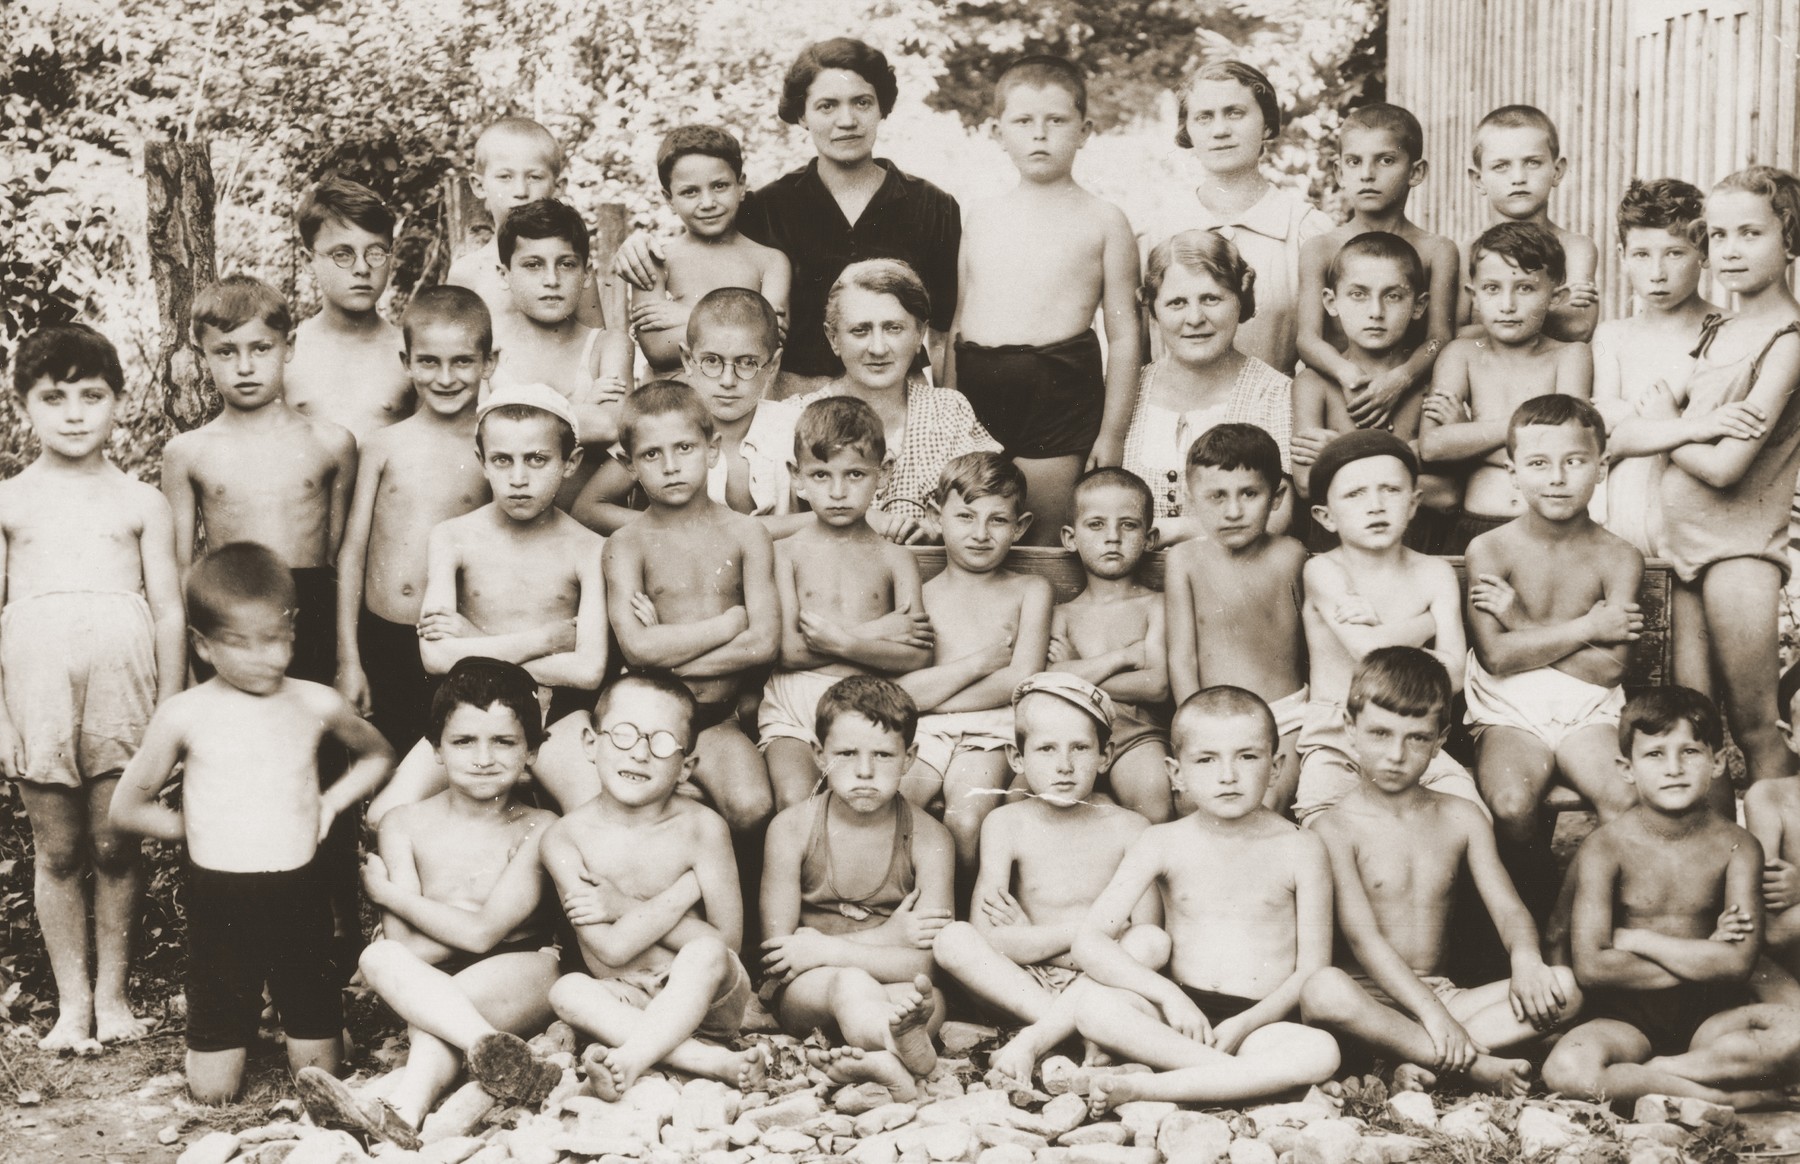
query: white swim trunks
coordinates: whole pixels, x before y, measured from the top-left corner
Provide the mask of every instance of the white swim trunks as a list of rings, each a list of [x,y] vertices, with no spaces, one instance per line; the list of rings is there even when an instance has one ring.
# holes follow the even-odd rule
[[[1477,738],[1486,727],[1509,727],[1534,735],[1554,752],[1571,733],[1593,726],[1616,730],[1625,701],[1622,687],[1602,687],[1549,667],[1503,676],[1495,676],[1483,668],[1473,649],[1468,654],[1465,692],[1467,707],[1465,721]]]
[[[825,692],[845,677],[811,670],[803,671],[778,670],[771,674],[765,685],[757,718],[758,747],[766,750],[772,740],[783,738],[798,740],[810,746],[818,742],[815,733],[817,707]]]
[[[956,754],[972,750],[989,751],[1002,748],[1014,741],[1014,714],[1010,707],[976,711],[921,715],[915,736],[918,760],[943,775]]]

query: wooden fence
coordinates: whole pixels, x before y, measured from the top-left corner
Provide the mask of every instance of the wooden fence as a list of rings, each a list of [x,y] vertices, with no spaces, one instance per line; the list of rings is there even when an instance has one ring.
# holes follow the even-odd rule
[[[1794,169],[1800,153],[1796,106],[1800,88],[1800,4],[1793,0],[1390,0],[1388,40],[1388,97],[1420,117],[1433,172],[1411,202],[1412,217],[1428,228],[1467,243],[1487,225],[1491,216],[1467,176],[1474,126],[1491,109],[1510,103],[1536,104],[1557,123],[1569,171],[1550,205],[1554,221],[1592,237],[1600,247],[1603,316],[1620,316],[1630,310],[1614,244],[1616,203],[1632,177],[1677,177],[1705,187],[1727,173],[1756,162]]]

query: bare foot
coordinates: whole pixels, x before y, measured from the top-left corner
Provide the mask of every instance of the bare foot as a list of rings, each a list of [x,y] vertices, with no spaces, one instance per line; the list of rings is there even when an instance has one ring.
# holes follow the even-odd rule
[[[1088,1082],[1087,1095],[1090,1118],[1099,1119],[1120,1104],[1137,1098],[1137,1073],[1104,1073],[1093,1076]]]
[[[895,1054],[886,1050],[868,1051],[858,1047],[842,1046],[827,1048],[808,1048],[805,1053],[809,1063],[826,1074],[834,1083],[847,1084],[873,1082],[887,1089],[894,1101],[909,1102],[916,1094],[916,1079]]]
[[[767,1048],[757,1044],[731,1057],[740,1064],[733,1077],[719,1080],[745,1093],[760,1090],[766,1081],[769,1069],[769,1054]]]
[[[1470,1082],[1479,1088],[1507,1098],[1523,1098],[1529,1093],[1532,1069],[1528,1061],[1520,1059],[1503,1059],[1492,1056],[1478,1055],[1469,1073]]]
[[[87,1007],[71,1007],[62,1011],[52,1029],[38,1043],[40,1049],[61,1054],[91,1055],[98,1054],[101,1049],[100,1045],[91,1035],[92,1013]]]
[[[1090,1067],[1104,1067],[1113,1065],[1115,1061],[1112,1055],[1098,1044],[1084,1038],[1083,1043],[1084,1051],[1083,1066]]]
[[[1416,1064],[1401,1064],[1394,1069],[1392,1086],[1394,1091],[1411,1091],[1426,1092],[1436,1087],[1438,1080],[1434,1073]]]
[[[896,1002],[889,1023],[895,1053],[908,1071],[915,1077],[927,1076],[936,1065],[937,1057],[926,1024],[933,1010],[933,985],[926,975],[917,975],[913,981],[912,989]]]
[[[580,1061],[585,1078],[599,1097],[608,1102],[617,1102],[628,1087],[621,1072],[614,1066],[611,1058],[615,1049],[596,1043],[588,1048],[583,1054]]]
[[[152,1027],[152,1023],[133,1014],[125,1000],[112,1001],[97,1000],[95,1010],[95,1034],[98,1042],[103,1045],[134,1041],[146,1035]]]
[[[991,1073],[1010,1083],[1027,1088],[1031,1087],[1033,1072],[1037,1065],[1038,1051],[1034,1041],[1029,1037],[1030,1027],[1020,1031],[1002,1047],[991,1055],[989,1063]],[[1049,1091],[1048,1069],[1046,1069],[1045,1090]]]

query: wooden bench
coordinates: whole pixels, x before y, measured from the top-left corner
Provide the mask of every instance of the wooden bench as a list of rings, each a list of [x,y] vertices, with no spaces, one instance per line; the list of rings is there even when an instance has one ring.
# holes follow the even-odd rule
[[[1667,563],[1653,559],[1647,563],[1638,598],[1645,620],[1644,632],[1631,651],[1623,683],[1629,689],[1662,686],[1673,681],[1673,637],[1671,633],[1673,574]],[[1016,547],[1009,556],[1007,563],[1018,571],[1041,575],[1052,583],[1058,603],[1071,600],[1082,590],[1086,579],[1075,554],[1054,548]],[[1587,808],[1585,801],[1572,789],[1558,781],[1546,798],[1545,809],[1553,813]],[[946,552],[940,547],[913,547],[922,577],[928,579],[943,571]],[[1164,553],[1149,554],[1138,575],[1145,584],[1162,589],[1164,573]],[[1466,571],[1461,557],[1448,558],[1460,581],[1466,588]]]

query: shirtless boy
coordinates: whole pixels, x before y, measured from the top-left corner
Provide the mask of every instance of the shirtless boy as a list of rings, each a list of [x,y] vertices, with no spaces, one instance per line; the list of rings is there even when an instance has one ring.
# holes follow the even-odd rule
[[[1763,848],[1752,834],[1719,815],[1707,803],[1708,786],[1720,776],[1721,720],[1709,699],[1686,688],[1649,690],[1629,700],[1620,718],[1621,771],[1636,790],[1638,805],[1590,834],[1575,858],[1577,886],[1572,925],[1574,969],[1587,994],[1587,1021],[1562,1039],[1543,1066],[1545,1083],[1563,1094],[1628,1106],[1645,1094],[1693,1096],[1741,1109],[1782,1104],[1800,1074],[1800,1009],[1754,1003],[1747,983],[1763,946]]]
[[[1507,447],[1512,476],[1528,508],[1523,517],[1475,539],[1468,549],[1468,624],[1474,643],[1465,674],[1468,723],[1477,743],[1476,775],[1512,879],[1541,919],[1555,892],[1555,865],[1539,820],[1544,793],[1558,772],[1594,805],[1604,823],[1633,804],[1630,788],[1617,778],[1617,723],[1625,698],[1619,682],[1644,621],[1636,602],[1644,559],[1629,543],[1603,529],[1588,514],[1588,503],[1604,473],[1605,426],[1594,406],[1573,396],[1550,395],[1527,400],[1509,422]]]
[[[1085,466],[1119,466],[1139,386],[1140,328],[1134,295],[1139,273],[1135,236],[1123,212],[1081,187],[1071,175],[1076,155],[1091,134],[1085,78],[1075,64],[1052,56],[1028,56],[1011,64],[994,84],[994,134],[1021,176],[1018,187],[1006,196],[970,208],[964,227],[958,269],[954,385],[968,397],[976,415],[1023,471],[1040,518],[1032,544],[1052,545],[1068,521],[1074,482]],[[1103,313],[1107,344],[1105,360],[1091,324],[1097,310]]]
[[[802,530],[775,543],[775,579],[781,607],[781,664],[765,685],[758,717],[758,731],[778,812],[807,798],[818,783],[815,724],[819,699],[840,679],[853,674],[902,674],[930,665],[933,638],[922,600],[918,568],[911,552],[876,532],[866,517],[883,473],[886,446],[883,422],[868,404],[852,396],[818,399],[804,409],[794,430],[795,481],[814,516]]]
[[[1326,1081],[1339,1068],[1339,1051],[1331,1035],[1292,1022],[1307,977],[1329,963],[1332,937],[1330,875],[1321,841],[1263,806],[1278,741],[1273,717],[1262,700],[1242,688],[1214,686],[1184,701],[1174,717],[1171,778],[1194,812],[1140,833],[1080,928],[1073,952],[1091,981],[1077,982],[1075,1007],[1080,1033],[1124,1060],[1151,1065],[1157,1073],[1097,1075],[1090,1084],[1089,1103],[1094,1115],[1139,1099],[1231,1105]],[[1158,894],[1171,950],[1167,978],[1134,957],[1119,939],[1146,892]]]
[[[241,1090],[249,1047],[255,1045],[266,985],[283,1028],[291,1071],[314,1065],[334,1073],[341,1060],[342,1005],[330,875],[316,858],[335,820],[376,788],[391,770],[392,755],[379,733],[330,687],[284,675],[293,647],[295,588],[289,571],[275,551],[249,542],[215,548],[190,571],[186,597],[194,651],[215,670],[211,679],[170,697],[156,712],[113,797],[111,823],[123,832],[186,844],[187,987],[186,1074],[190,1094],[201,1104],[226,1104]],[[318,753],[328,737],[347,749],[352,762],[331,788],[320,789]],[[180,809],[157,802],[178,765],[183,769]]]
[[[1309,662],[1310,701],[1298,743],[1301,773],[1293,811],[1300,822],[1329,806],[1360,785],[1359,769],[1345,711],[1353,674],[1368,652],[1386,646],[1426,647],[1446,666],[1453,688],[1460,684],[1466,660],[1461,592],[1449,563],[1407,549],[1401,542],[1418,503],[1413,451],[1389,432],[1367,428],[1334,438],[1313,467],[1314,516],[1341,539],[1338,548],[1307,560],[1304,570],[1305,600],[1302,611]],[[1432,754],[1421,784],[1481,804],[1473,778],[1439,749]]]
[[[1422,462],[1438,465],[1472,464],[1463,495],[1463,511],[1443,552],[1460,555],[1474,537],[1519,516],[1526,507],[1509,475],[1504,454],[1508,421],[1518,405],[1533,397],[1558,393],[1587,398],[1591,395],[1593,367],[1590,347],[1553,338],[1543,330],[1549,309],[1565,296],[1563,252],[1552,231],[1533,223],[1508,222],[1489,228],[1474,245],[1469,269],[1475,316],[1486,334],[1454,340],[1438,360],[1420,428],[1419,455]]]
[[[415,404],[414,388],[404,369],[394,367],[393,353],[400,348],[401,332],[382,317],[377,307],[390,278],[396,217],[371,189],[335,175],[326,179],[305,196],[295,217],[322,300],[321,311],[295,329],[293,358],[286,373],[286,397],[298,413],[347,427],[359,442],[410,413]]]
[[[1567,171],[1567,159],[1561,155],[1558,131],[1548,116],[1534,106],[1509,105],[1490,112],[1476,126],[1469,175],[1480,195],[1487,199],[1498,223],[1528,223],[1544,227],[1554,235],[1567,259],[1567,272],[1558,278],[1567,294],[1549,311],[1544,330],[1554,339],[1575,343],[1591,340],[1599,317],[1598,289],[1595,282],[1599,258],[1595,243],[1585,235],[1559,227],[1548,216],[1548,199]],[[1468,323],[1472,317],[1470,299],[1465,295],[1459,323]]]
[[[408,1024],[408,1056],[380,1101],[361,1101],[332,1076],[315,1068],[301,1071],[296,1083],[316,1123],[332,1122],[416,1149],[412,1133],[456,1078],[467,1056],[470,1071],[492,1094],[515,1103],[536,1104],[560,1079],[560,1070],[536,1064],[515,1037],[540,1032],[553,1016],[547,995],[558,974],[558,952],[545,915],[539,844],[555,816],[516,800],[517,787],[543,738],[535,683],[521,667],[495,660],[468,659],[454,666],[433,698],[427,737],[447,775],[446,791],[388,814],[381,825],[378,855],[369,855],[362,874],[369,898],[382,909],[382,936],[360,955],[362,976],[382,1001]]]
[[[1031,523],[1024,474],[999,453],[983,452],[960,455],[945,466],[932,498],[942,525],[947,565],[923,587],[924,605],[934,632],[933,664],[897,680],[920,707],[918,757],[906,793],[916,806],[926,803],[942,788],[945,824],[955,841],[960,871],[973,875],[982,822],[998,802],[1009,773],[1004,747],[1015,738],[1009,697],[1019,682],[1045,668],[1054,596],[1047,579],[1006,569],[1006,555]]]
[[[758,291],[785,324],[791,269],[785,253],[743,237],[735,223],[745,192],[742,146],[725,128],[707,125],[682,125],[665,135],[657,151],[656,168],[664,198],[683,223],[684,234],[664,243],[665,258],[650,288],[632,293],[631,323],[638,343],[654,376],[676,372],[683,364],[680,339],[686,332],[690,311],[707,294],[723,286]]]
[[[1342,120],[1338,134],[1337,183],[1350,197],[1352,216],[1342,226],[1300,245],[1298,351],[1308,373],[1329,382],[1350,423],[1333,429],[1387,425],[1408,399],[1417,408],[1415,387],[1427,382],[1438,353],[1453,339],[1461,258],[1453,240],[1425,231],[1405,216],[1410,192],[1425,181],[1429,168],[1423,154],[1423,129],[1412,112],[1391,104],[1373,103],[1352,109]],[[1400,240],[1412,250],[1424,277],[1412,290],[1412,316],[1399,322],[1398,333],[1385,336],[1399,358],[1376,367],[1361,358],[1333,301],[1356,295],[1356,283],[1334,293],[1328,274],[1346,243],[1373,232]],[[1428,320],[1423,331],[1410,326],[1423,315]]]
[[[1147,485],[1133,473],[1113,466],[1090,469],[1075,484],[1072,524],[1061,529],[1063,547],[1079,557],[1085,577],[1085,588],[1076,598],[1053,609],[1048,664],[1053,670],[1072,674],[1098,686],[1112,698],[1114,707],[1110,759],[1101,772],[1115,800],[1155,824],[1168,820],[1173,812],[1167,771],[1168,741],[1165,717],[1169,694],[1163,594],[1137,581],[1136,571],[1155,543],[1154,502]]]
[[[476,398],[493,366],[491,326],[487,310],[473,290],[445,285],[421,289],[411,299],[402,318],[402,362],[420,405],[407,420],[372,433],[361,446],[357,484],[342,543],[337,615],[339,691],[373,721],[401,756],[425,735],[431,700],[430,683],[421,661],[417,631],[427,579],[429,533],[437,524],[471,511],[492,499],[476,446]]]
[[[589,1083],[605,1100],[617,1100],[647,1070],[660,1063],[749,1092],[761,1085],[767,1066],[760,1049],[732,1052],[717,1043],[737,1036],[752,987],[737,952],[742,942],[743,904],[729,829],[720,816],[677,790],[693,774],[698,708],[685,682],[662,668],[644,667],[616,681],[602,694],[592,727],[583,730],[583,743],[598,775],[601,793],[554,824],[543,839],[542,855],[576,933],[587,972],[565,975],[551,988],[550,1000],[560,1018],[599,1040],[581,1060]]]
[[[1208,430],[1189,448],[1186,486],[1195,517],[1206,535],[1181,542],[1167,554],[1165,579],[1170,687],[1178,705],[1214,680],[1228,679],[1263,698],[1275,716],[1279,738],[1274,771],[1267,786],[1267,806],[1281,813],[1292,803],[1299,776],[1296,746],[1309,698],[1306,676],[1306,639],[1302,624],[1304,549],[1294,538],[1269,533],[1269,519],[1286,488],[1275,438],[1255,425],[1228,422]]]
[[[504,385],[492,391],[477,413],[476,448],[494,501],[471,512],[439,523],[428,534],[427,572],[418,631],[421,662],[428,675],[446,675],[459,659],[484,656],[522,665],[543,688],[540,698],[551,733],[532,768],[539,782],[566,812],[587,801],[596,791],[591,767],[579,761],[578,737],[607,666],[608,638],[601,558],[603,540],[553,506],[556,492],[580,458],[575,420],[567,400],[545,385]],[[369,809],[369,819],[377,824],[393,806],[414,802],[443,790],[445,774],[422,743],[404,760],[394,781]]]
[[[918,710],[904,691],[887,679],[853,675],[832,686],[821,699],[817,719],[818,761],[828,781],[824,791],[779,813],[769,825],[760,903],[765,935],[763,1000],[786,1032],[801,1036],[820,1030],[833,1046],[807,1054],[835,1083],[877,1082],[899,1102],[915,1099],[918,1079],[930,1073],[937,1061],[931,1036],[943,1019],[943,999],[930,980],[933,942],[952,918],[954,849],[946,828],[898,793],[913,756]]]
[[[131,931],[142,886],[140,845],[123,837],[109,821],[108,810],[119,775],[137,747],[155,705],[179,691],[185,678],[185,632],[170,512],[160,494],[112,466],[105,452],[124,382],[116,349],[94,329],[71,323],[25,336],[13,358],[15,399],[41,446],[37,460],[0,486],[0,690],[0,775],[16,782],[31,828],[35,859],[34,904],[57,989],[58,1021],[38,1045],[50,1051],[87,1051],[140,1036],[147,1025],[132,1014],[126,993]],[[93,871],[95,974],[88,961],[89,866]]]
[[[625,662],[631,667],[664,666],[683,676],[699,705],[692,731],[693,778],[736,833],[755,831],[772,813],[773,797],[763,760],[737,722],[738,701],[748,674],[774,661],[779,646],[781,617],[774,578],[772,541],[759,522],[712,500],[705,488],[707,471],[718,455],[718,441],[708,414],[691,388],[673,381],[657,381],[631,394],[622,410],[620,441],[647,499],[649,510],[605,542],[604,562],[610,620]]]
[[[1743,793],[1744,824],[1763,846],[1765,858],[1761,886],[1765,915],[1764,935],[1766,959],[1772,959],[1790,974],[1800,974],[1800,849],[1800,778],[1782,778],[1753,782]],[[1796,711],[1800,709],[1800,668],[1791,668],[1780,677],[1780,694],[1786,720],[1782,723],[1790,751],[1800,751],[1800,735],[1792,727]]]
[[[948,924],[933,943],[936,963],[990,1008],[1027,1024],[991,1060],[991,1068],[1005,1078],[1028,1087],[1039,1059],[1077,1031],[1073,1009],[1055,1004],[1081,974],[1071,950],[1082,921],[1147,823],[1134,812],[1089,799],[1112,751],[1115,704],[1103,690],[1065,672],[1047,672],[1027,678],[1013,693],[1017,739],[1008,749],[1009,763],[1028,788],[1030,797],[996,809],[983,823],[980,863],[970,921]],[[1147,924],[1129,931],[1124,941],[1135,957],[1155,969],[1168,959],[1168,938],[1159,928],[1156,895],[1147,892],[1133,911],[1134,920]]]
[[[1529,1089],[1530,1063],[1498,1056],[1572,1019],[1581,1004],[1574,977],[1566,967],[1547,967],[1540,953],[1537,930],[1499,860],[1490,823],[1472,805],[1425,787],[1420,781],[1448,730],[1453,694],[1448,673],[1439,661],[1415,647],[1388,647],[1371,652],[1359,666],[1348,696],[1351,744],[1362,776],[1356,788],[1311,823],[1330,855],[1340,929],[1352,960],[1346,968],[1323,968],[1306,983],[1303,1002],[1307,1020],[1356,1039],[1398,1061],[1394,1087],[1417,1090],[1435,1086],[1438,1072],[1464,1075],[1479,1089],[1520,1097]],[[1450,904],[1465,865],[1511,959],[1511,978],[1465,991],[1441,975],[1450,939]]]

